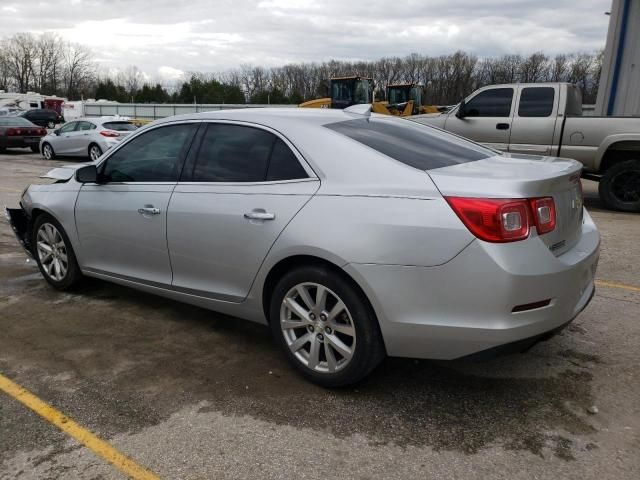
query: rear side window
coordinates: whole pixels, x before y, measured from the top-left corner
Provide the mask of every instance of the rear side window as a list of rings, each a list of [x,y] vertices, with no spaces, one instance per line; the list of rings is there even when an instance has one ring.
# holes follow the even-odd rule
[[[518,115],[521,117],[547,117],[552,114],[555,94],[555,89],[551,87],[530,87],[528,88],[523,88],[520,95],[520,99],[518,111]]]
[[[120,121],[121,122],[107,122],[102,124],[103,128],[116,131],[133,131],[138,128],[133,124],[128,122],[124,122]]]
[[[469,117],[510,117],[511,107],[513,95],[513,88],[496,88],[494,89],[486,90],[473,97],[465,106],[465,115]]]
[[[83,121],[79,121],[78,124],[77,131],[86,131],[95,129],[96,127],[95,125],[89,122]]]
[[[288,146],[279,138],[274,136],[275,140],[270,159],[266,181],[288,180],[306,178],[308,176],[296,157]]]
[[[271,133],[264,130],[240,125],[209,124],[205,133],[194,165],[191,181],[198,182],[257,182],[306,178],[306,173],[288,146],[280,139]]]
[[[324,125],[325,127],[344,135],[398,161],[415,168],[422,170],[429,170],[478,160],[497,155],[494,151],[443,131],[407,120],[396,119],[362,118]]]

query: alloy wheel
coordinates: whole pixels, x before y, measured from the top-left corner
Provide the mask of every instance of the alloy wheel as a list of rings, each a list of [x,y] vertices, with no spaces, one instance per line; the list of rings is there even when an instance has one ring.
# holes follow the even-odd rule
[[[47,144],[43,146],[43,155],[45,159],[50,160],[52,157],[52,147]]]
[[[102,152],[98,146],[94,145],[90,148],[90,157],[92,161],[94,161],[98,159],[102,154]]]
[[[47,124],[47,128],[49,129],[53,129],[55,127],[55,123],[53,121],[49,121]]]
[[[284,297],[280,311],[280,327],[287,345],[298,361],[311,370],[323,373],[333,373],[344,369],[352,360],[356,346],[356,331],[352,316],[344,303],[337,294],[319,283],[301,283],[290,289]]]
[[[37,235],[37,251],[41,266],[48,276],[55,281],[59,282],[63,280],[67,274],[69,265],[68,260],[67,249],[61,234],[53,224],[49,223],[43,223],[38,230]]]

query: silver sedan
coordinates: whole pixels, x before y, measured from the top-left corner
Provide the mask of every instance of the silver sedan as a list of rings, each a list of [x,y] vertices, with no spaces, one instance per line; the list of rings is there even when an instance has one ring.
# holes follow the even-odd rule
[[[101,117],[99,118],[83,118],[66,123],[62,127],[51,132],[40,140],[40,151],[45,159],[50,160],[58,156],[76,156],[87,157],[95,161],[106,151],[116,145],[138,127],[126,120],[116,117]]]
[[[48,174],[57,183],[30,186],[21,199],[21,207],[6,211],[20,241],[35,258],[45,280],[58,289],[69,289],[87,275],[269,325],[286,358],[308,379],[325,386],[347,385],[365,377],[386,355],[438,359],[452,359],[526,348],[564,327],[583,310],[592,298],[601,237],[582,203],[579,163],[566,159],[503,154],[442,131],[401,119],[372,115],[366,105],[343,110],[268,109],[232,110],[167,118],[138,131],[90,165],[58,168]]]

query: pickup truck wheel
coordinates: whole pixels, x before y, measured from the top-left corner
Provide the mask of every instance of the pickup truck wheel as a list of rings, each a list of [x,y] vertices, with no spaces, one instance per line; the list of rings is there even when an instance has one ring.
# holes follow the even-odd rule
[[[599,194],[601,199],[608,208],[628,212],[640,212],[640,160],[629,160],[614,165],[605,172],[599,184]]]

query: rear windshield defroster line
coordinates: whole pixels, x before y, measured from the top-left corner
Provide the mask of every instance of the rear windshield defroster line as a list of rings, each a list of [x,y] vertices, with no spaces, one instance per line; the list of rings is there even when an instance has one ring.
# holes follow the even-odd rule
[[[479,160],[498,155],[494,151],[443,131],[407,120],[395,119],[364,118],[338,122],[325,125],[325,127],[361,143],[383,154],[412,167],[422,170],[430,170]]]

